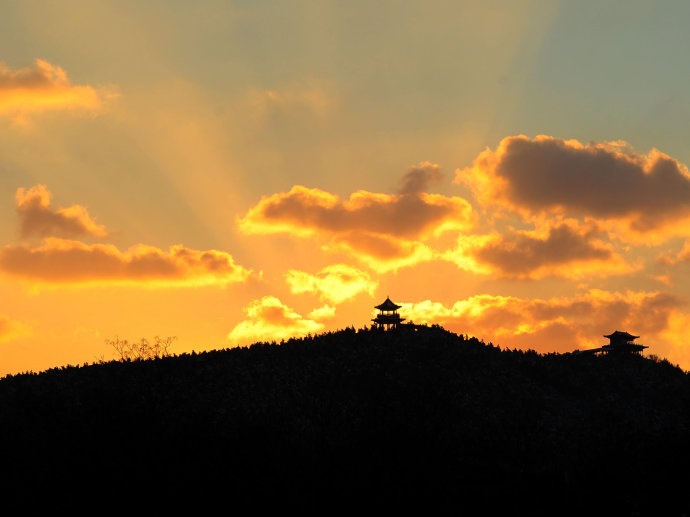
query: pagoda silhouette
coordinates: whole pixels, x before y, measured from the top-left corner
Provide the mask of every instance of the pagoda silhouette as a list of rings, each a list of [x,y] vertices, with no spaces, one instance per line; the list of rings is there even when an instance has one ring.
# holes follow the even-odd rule
[[[608,354],[617,353],[640,354],[644,348],[648,348],[648,346],[634,342],[634,340],[640,337],[631,334],[627,332],[615,330],[613,333],[602,336],[609,339],[609,344],[601,346],[601,351]]]
[[[406,318],[402,318],[396,311],[402,307],[396,304],[388,297],[386,297],[385,301],[374,307],[380,311],[377,316],[372,319],[375,327],[386,330],[397,327]]]
[[[606,354],[611,355],[641,355],[642,351],[649,346],[637,343],[633,341],[641,336],[636,336],[624,331],[615,330],[614,332],[603,336],[609,339],[609,344],[603,345],[597,348],[576,351],[576,353],[585,353],[598,355],[602,355]]]

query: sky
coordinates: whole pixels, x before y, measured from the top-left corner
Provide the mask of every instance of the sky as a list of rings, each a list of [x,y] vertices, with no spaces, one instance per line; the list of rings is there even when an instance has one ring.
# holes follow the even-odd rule
[[[613,330],[629,331],[653,355],[690,370],[690,89],[690,2],[668,0],[379,1],[247,0],[4,0],[0,10],[0,376],[116,359],[111,341],[175,337],[168,352],[178,354],[230,348],[371,325],[377,306],[389,296],[406,322],[440,326],[503,348],[558,353],[600,347]]]

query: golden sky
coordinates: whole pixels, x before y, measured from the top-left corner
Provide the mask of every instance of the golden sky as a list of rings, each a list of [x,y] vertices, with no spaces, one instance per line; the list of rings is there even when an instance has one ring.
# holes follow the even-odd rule
[[[397,2],[91,1],[9,1],[0,18],[0,282],[0,375],[114,359],[108,340],[177,336],[170,353],[228,348],[371,324],[376,306],[389,295],[408,322],[434,324],[505,347],[558,353],[601,346],[612,330],[630,331],[653,354],[690,370],[690,171],[690,151],[686,144],[690,106],[688,54],[690,3],[669,1],[461,1]]]

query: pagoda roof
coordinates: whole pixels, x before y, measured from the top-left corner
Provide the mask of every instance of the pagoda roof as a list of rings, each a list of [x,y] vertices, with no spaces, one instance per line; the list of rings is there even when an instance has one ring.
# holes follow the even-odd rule
[[[390,311],[399,309],[402,306],[395,304],[395,303],[391,301],[389,297],[387,297],[384,302],[374,307],[377,309],[385,311]]]
[[[619,331],[617,330],[612,333],[608,335],[604,335],[603,337],[610,338],[625,338],[626,340],[630,340],[635,339],[640,337],[641,336],[636,336],[624,331]]]

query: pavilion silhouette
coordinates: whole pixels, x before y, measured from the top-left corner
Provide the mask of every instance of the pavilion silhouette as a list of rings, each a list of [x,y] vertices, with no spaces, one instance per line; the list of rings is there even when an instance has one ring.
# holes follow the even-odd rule
[[[386,330],[397,327],[406,318],[402,318],[396,311],[401,308],[401,306],[391,301],[390,297],[387,296],[384,302],[374,307],[380,311],[377,316],[372,319],[375,327]]]
[[[609,343],[596,348],[576,351],[578,353],[588,353],[598,355],[602,355],[606,354],[611,355],[640,355],[648,346],[633,341],[641,336],[636,336],[624,331],[615,330],[614,332],[603,336],[609,339]]]

